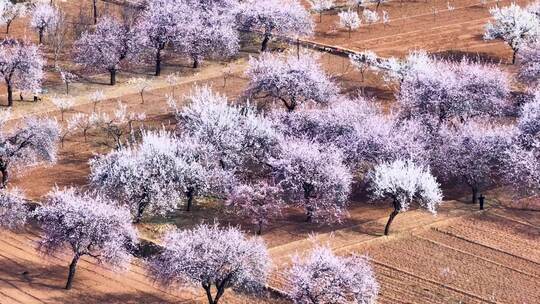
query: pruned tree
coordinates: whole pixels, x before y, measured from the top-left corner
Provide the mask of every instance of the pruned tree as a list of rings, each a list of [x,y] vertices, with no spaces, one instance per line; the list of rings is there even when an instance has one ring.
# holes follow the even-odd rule
[[[133,126],[135,122],[143,122],[146,118],[146,114],[142,112],[137,113],[129,112],[126,104],[119,101],[113,115],[109,115],[106,113],[100,113],[96,117],[99,130],[100,129],[107,135],[107,139],[112,140],[112,145],[108,140],[101,143],[116,150],[123,148],[126,145],[130,143],[134,136],[134,130]]]
[[[334,7],[335,3],[335,0],[307,0],[311,7],[311,10],[319,14],[319,23],[323,22],[322,21],[322,13]]]
[[[515,63],[517,53],[524,44],[536,40],[540,34],[540,22],[537,16],[516,4],[511,2],[510,6],[499,8],[500,7],[490,8],[490,14],[492,15],[493,21],[488,22],[485,28],[484,40],[502,39],[513,49],[512,63]]]
[[[27,13],[27,6],[23,3],[15,3],[9,0],[0,0],[0,24],[5,25],[6,27],[6,34],[8,36],[11,25],[16,18],[22,17]]]
[[[58,20],[59,12],[58,10],[48,3],[39,3],[35,5],[35,6],[32,12],[31,27],[38,31],[39,40],[39,44],[42,44],[43,42],[44,33],[52,28]]]
[[[57,107],[61,114],[61,120],[63,123],[64,119],[64,114],[67,112],[72,110],[74,106],[74,103],[72,99],[66,98],[52,97],[51,101],[55,107]]]
[[[504,152],[513,144],[516,134],[516,130],[511,126],[499,126],[483,121],[471,121],[457,128],[446,127],[440,130],[441,143],[436,154],[434,168],[438,174],[448,180],[454,178],[464,183],[472,189],[472,197],[471,202],[476,203],[479,192],[483,190],[484,187],[495,184],[501,172],[501,167],[503,162]]]
[[[351,188],[352,175],[344,162],[343,153],[338,149],[331,147],[325,147],[317,143],[304,140],[292,139],[282,143],[282,153],[271,164],[274,176],[284,191],[285,201],[305,209],[307,222],[315,221],[330,222],[338,221],[347,214],[346,209]]]
[[[13,189],[9,191],[4,189],[0,189],[0,227],[9,229],[14,230],[18,229],[25,225],[30,212],[29,208],[25,204],[24,197],[21,192],[17,189]]]
[[[365,9],[362,14],[363,18],[363,19],[367,25],[370,25],[377,22],[380,18],[377,12],[367,9]],[[378,7],[377,8],[378,10]]]
[[[368,2],[365,0],[348,0],[348,4],[351,6],[356,7],[356,12],[359,13],[360,9],[365,2]]]
[[[74,43],[74,56],[75,62],[89,69],[100,71],[107,70],[110,75],[110,84],[115,86],[117,72],[121,67],[137,58],[138,48],[136,44],[136,35],[135,30],[115,19],[111,17],[103,17],[98,22],[93,33],[86,32]]]
[[[78,76],[77,75],[65,70],[59,69],[60,77],[66,88],[66,94],[70,94],[69,93],[70,84],[77,80],[78,78]]]
[[[520,67],[518,76],[520,80],[526,83],[531,84],[540,84],[540,41],[526,45],[520,49],[517,56],[518,56]]]
[[[248,87],[246,91],[246,96],[257,98],[268,98],[282,102],[289,112],[293,111],[299,106],[310,102],[322,104],[326,104],[330,102],[335,98],[339,91],[338,87],[324,71],[313,55],[298,57],[291,55],[284,55],[262,54],[258,59],[254,58],[250,59],[248,69],[246,73],[250,79]]]
[[[205,291],[209,304],[218,304],[225,291],[230,288],[247,293],[255,293],[265,286],[270,267],[270,258],[265,245],[260,238],[248,238],[237,228],[229,227],[223,228],[215,225],[201,225],[189,230],[179,230],[169,231],[165,236],[162,243],[164,247],[163,252],[151,259],[149,265],[149,273],[157,281],[166,286],[176,285],[185,286],[201,286]]]
[[[269,224],[269,222],[280,216],[281,216],[281,211],[284,206],[281,196],[281,189],[265,181],[259,181],[252,184],[235,184],[225,204],[238,216],[250,219],[253,224],[257,226],[257,235],[261,235],[263,227]]]
[[[331,303],[353,303],[372,304],[376,303],[377,298],[379,291],[379,285],[376,280],[374,271],[368,257],[355,255],[343,257],[336,256],[328,246],[317,246],[307,254],[307,257],[294,256],[291,268],[287,272],[287,276],[288,282],[286,291],[289,298],[296,304],[312,303],[316,304]]]
[[[40,251],[48,255],[52,255],[69,248],[73,254],[65,289],[71,289],[79,259],[84,256],[89,256],[96,259],[99,263],[112,265],[118,267],[126,267],[131,259],[129,251],[137,242],[137,230],[130,224],[129,210],[117,206],[111,201],[99,195],[88,193],[79,193],[72,188],[61,190],[56,188],[49,195],[46,203],[37,209],[35,213],[42,229],[42,237],[38,247]]]
[[[43,70],[44,60],[37,46],[11,39],[5,39],[0,44],[0,76],[6,85],[8,96],[8,106],[13,106],[13,90],[17,89],[20,90],[36,91],[41,87],[41,83],[43,76]]]
[[[350,9],[346,11],[342,11],[338,13],[339,19],[339,26],[348,30],[348,37],[351,38],[351,33],[352,31],[357,29],[360,27],[361,21],[357,12],[350,10]]]
[[[3,176],[0,184],[0,188],[4,188],[7,184],[11,171],[19,172],[24,168],[36,165],[44,162],[49,163],[56,161],[57,148],[57,144],[59,140],[59,127],[56,121],[48,119],[43,119],[29,118],[17,125],[11,132],[4,124],[5,119],[0,119],[0,172]]]
[[[373,200],[383,200],[390,199],[392,202],[393,210],[385,227],[384,234],[388,236],[391,223],[399,213],[408,211],[412,203],[417,203],[422,207],[435,214],[438,206],[442,201],[442,192],[439,184],[428,168],[416,165],[411,161],[396,160],[390,163],[382,163],[374,167],[368,174],[367,179]]]
[[[54,56],[54,66],[58,69],[58,62],[66,44],[68,37],[70,26],[68,22],[66,14],[62,11],[58,11],[58,15],[55,21],[47,32],[47,38],[52,49]]]
[[[249,0],[241,3],[239,7],[238,22],[242,29],[257,32],[263,35],[263,39],[261,49],[263,52],[267,50],[268,43],[273,35],[300,36],[308,36],[312,35],[314,26],[309,14],[299,1],[295,0],[290,1],[278,0],[258,0],[260,1]]]
[[[361,79],[363,83],[364,80],[365,72],[368,70],[378,71],[378,67],[377,65],[379,59],[375,52],[369,50],[358,53],[349,55],[350,60],[353,65],[359,70],[361,74]]]
[[[140,222],[144,214],[162,214],[175,208],[181,203],[184,193],[180,187],[179,173],[181,168],[181,161],[177,154],[179,144],[177,138],[161,130],[159,133],[147,132],[142,133],[142,142],[138,145],[131,147],[125,147],[94,159],[90,161],[91,168],[90,181],[93,186],[113,198],[129,206],[135,223]]]

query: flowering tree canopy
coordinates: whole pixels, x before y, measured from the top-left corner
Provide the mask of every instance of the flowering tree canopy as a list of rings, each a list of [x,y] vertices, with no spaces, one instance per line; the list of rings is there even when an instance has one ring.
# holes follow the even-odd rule
[[[268,158],[273,155],[278,147],[279,134],[272,128],[271,122],[264,117],[258,114],[250,106],[242,107],[230,105],[226,97],[213,92],[209,87],[198,87],[187,97],[191,104],[177,112],[180,123],[179,128],[180,133],[195,138],[200,142],[206,144],[224,169],[240,172],[253,168],[255,164],[264,165]]]
[[[519,62],[520,68],[518,76],[520,80],[526,83],[535,84],[540,84],[540,41],[526,45],[519,50],[518,55]]]
[[[39,245],[39,250],[51,255],[68,247],[73,253],[73,258],[69,268],[69,272],[66,289],[71,288],[79,258],[86,255],[93,257],[101,263],[105,263],[120,267],[126,265],[130,260],[131,256],[127,250],[137,242],[137,232],[130,222],[129,210],[116,206],[110,201],[101,196],[88,193],[78,193],[72,188],[62,190],[56,189],[49,194],[48,200],[44,206],[38,208],[35,213],[41,225],[43,235]]]
[[[305,209],[308,221],[324,221],[329,222],[341,219],[346,213],[346,208],[351,188],[352,175],[343,160],[343,154],[340,150],[333,147],[324,147],[317,143],[305,140],[291,139],[283,142],[281,155],[272,161],[273,173],[279,184],[285,192],[285,200]]]
[[[168,231],[163,240],[164,251],[149,261],[149,273],[160,283],[168,286],[176,284],[202,286],[206,293],[209,304],[217,304],[224,293],[228,288],[246,292],[255,292],[265,285],[267,276],[270,269],[270,259],[265,245],[260,238],[248,238],[237,228],[229,227],[223,228],[215,225],[201,225],[189,230],[183,230]],[[212,294],[212,288],[216,288],[216,293]]]
[[[139,222],[145,212],[162,214],[173,209],[179,205],[184,194],[179,185],[180,159],[177,155],[178,145],[177,138],[165,132],[144,132],[140,145],[134,146],[129,146],[91,160],[91,169],[90,180],[93,186],[130,207],[135,222]]]
[[[308,255],[305,259],[301,259],[298,255],[293,257],[293,266],[287,271],[289,283],[287,287],[287,293],[290,299],[296,304],[313,303],[374,304],[377,298],[379,290],[379,285],[376,280],[374,271],[367,257],[354,255],[347,257],[339,257],[334,254],[331,249],[327,247],[317,246]]]
[[[391,199],[394,208],[386,225],[384,234],[388,235],[390,226],[393,220],[398,213],[407,211],[412,203],[415,202],[429,211],[435,214],[437,206],[442,202],[442,192],[439,184],[434,177],[426,167],[416,165],[410,161],[397,160],[391,163],[382,163],[378,165],[368,174],[367,178],[372,194],[373,199]]]
[[[37,3],[32,13],[31,27],[37,30],[39,35],[39,44],[43,43],[43,36],[44,32],[51,28],[57,22],[59,13],[58,10],[48,3]]]
[[[100,71],[105,70],[110,73],[110,85],[116,84],[116,73],[124,61],[133,59],[136,53],[137,46],[135,45],[136,37],[134,30],[129,28],[129,26],[111,17],[104,17],[100,19],[92,33],[86,32],[75,42],[74,49],[75,61],[79,64],[91,69]]]
[[[273,34],[291,36],[308,36],[312,35],[314,26],[309,14],[301,3],[296,0],[287,1],[281,0],[251,0],[240,3],[238,17],[239,23],[244,30],[257,31],[264,35],[261,50],[266,51],[268,43]]]
[[[230,193],[226,203],[228,207],[232,208],[235,213],[240,216],[249,218],[253,224],[257,225],[257,234],[261,234],[263,226],[268,224],[273,219],[281,215],[281,210],[283,207],[283,202],[281,198],[282,193],[280,188],[272,185],[265,181],[261,181],[253,184],[238,184],[234,186]]]
[[[348,30],[349,38],[351,37],[351,33],[352,31],[357,29],[360,27],[361,21],[357,12],[349,10],[339,12],[338,16],[339,16],[339,26]]]
[[[15,3],[9,0],[0,0],[0,24],[6,25],[6,34],[9,34],[9,30],[12,23],[16,18],[26,15],[27,8],[24,3]]]
[[[419,118],[427,122],[431,122],[436,125],[450,121],[457,122],[464,121],[471,117],[482,116],[497,116],[501,114],[507,105],[507,99],[510,93],[509,83],[506,74],[494,66],[477,63],[472,63],[464,60],[459,63],[452,63],[441,61],[432,63],[430,68],[417,69],[415,73],[411,73],[403,79],[398,98],[401,108],[401,117],[408,119]]]
[[[13,106],[13,89],[34,91],[40,88],[43,75],[43,69],[44,61],[42,55],[37,46],[12,39],[7,39],[0,42],[0,77],[6,84],[8,96],[8,106]]]
[[[472,202],[476,204],[478,191],[487,185],[493,184],[499,174],[505,152],[512,144],[516,134],[515,129],[510,126],[498,126],[482,121],[471,121],[457,128],[449,127],[445,127],[440,130],[441,144],[438,148],[434,166],[439,175],[446,179],[455,178],[467,184],[472,190]]]
[[[496,7],[489,9],[493,19],[494,20],[486,25],[485,29],[484,40],[502,39],[513,49],[513,56],[512,63],[515,63],[516,53],[521,47],[525,43],[537,40],[540,34],[540,19],[533,13],[525,9],[514,3],[511,3],[510,6],[500,8]]]
[[[0,192],[0,227],[11,229],[16,229],[21,227],[25,224],[30,211],[25,205],[25,202],[22,193],[18,189],[14,189],[10,191],[3,189]]]
[[[297,106],[308,102],[312,102],[325,104],[331,102],[333,98],[337,95],[339,90],[337,86],[323,70],[317,60],[311,56],[301,56],[300,58],[290,55],[283,56],[268,54],[263,54],[257,59],[252,57],[249,62],[249,67],[246,73],[250,79],[249,85],[247,91],[247,96],[258,97],[268,97],[282,102],[288,111],[294,111]]]
[[[2,180],[0,184],[0,188],[4,188],[8,182],[9,174],[12,170],[18,170],[44,162],[56,162],[57,145],[59,138],[59,127],[56,121],[47,119],[28,118],[22,123],[16,126],[11,132],[6,130],[4,123],[0,120],[0,172],[2,175]]]

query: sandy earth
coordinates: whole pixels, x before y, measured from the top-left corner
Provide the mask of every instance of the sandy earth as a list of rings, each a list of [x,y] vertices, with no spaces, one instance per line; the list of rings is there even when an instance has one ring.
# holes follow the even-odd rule
[[[304,224],[302,212],[288,209],[283,219],[266,228],[263,237],[268,245],[276,267],[270,278],[271,287],[281,290],[286,282],[282,274],[290,261],[291,255],[313,247],[312,233],[317,233],[316,242],[327,243],[340,254],[368,254],[373,260],[377,278],[381,285],[380,303],[534,303],[540,296],[540,216],[538,212],[513,210],[502,207],[508,199],[492,199],[498,193],[488,194],[488,211],[480,212],[467,202],[467,189],[457,189],[462,194],[446,201],[436,216],[422,211],[412,211],[398,216],[394,222],[390,238],[381,235],[390,210],[389,206],[368,204],[366,198],[360,197],[351,202],[350,217],[340,224],[325,227]],[[150,281],[144,271],[141,260],[135,260],[129,271],[121,274],[100,267],[90,258],[80,263],[73,291],[62,290],[70,257],[63,254],[45,259],[34,250],[39,231],[31,229],[22,233],[0,231],[0,303],[205,303],[201,290],[184,288],[165,290]],[[338,17],[332,13],[324,14],[322,23],[317,25],[315,41],[358,50],[373,49],[382,55],[404,56],[409,49],[424,48],[442,55],[470,53],[479,53],[486,59],[505,62],[512,56],[510,51],[502,42],[483,42],[480,36],[492,2],[483,7],[470,0],[451,1],[456,10],[445,11],[446,1],[430,0],[427,4],[423,1],[383,4],[382,9],[389,11],[392,21],[389,27],[378,24],[362,28],[349,39],[346,32],[334,29]],[[166,104],[165,95],[174,92],[164,77],[150,78],[152,66],[123,71],[120,75],[118,85],[114,87],[104,85],[107,75],[93,74],[91,78],[73,85],[70,94],[77,105],[66,117],[77,112],[89,113],[93,110],[88,96],[96,89],[104,90],[108,99],[99,105],[99,110],[111,113],[118,99],[126,103],[132,112],[147,112],[146,128],[174,127],[174,118]],[[39,200],[53,187],[74,185],[83,187],[87,184],[88,160],[97,153],[105,153],[109,148],[97,143],[103,135],[92,131],[86,143],[80,134],[69,137],[60,151],[58,163],[47,167],[36,167],[12,179],[12,186],[20,187],[32,199]],[[249,52],[245,52],[230,64],[234,74],[224,87],[221,74],[226,63],[206,62],[201,69],[191,70],[186,62],[170,62],[163,74],[180,70],[181,78],[173,89],[179,100],[195,85],[207,84],[234,99],[241,95],[247,82],[243,74]],[[243,220],[224,214],[220,206],[210,202],[199,202],[193,213],[178,211],[166,218],[150,218],[138,227],[145,238],[157,240],[164,229],[172,226],[189,227],[216,217],[223,223],[241,224],[246,231],[253,228]],[[341,85],[343,92],[353,94],[362,89],[366,97],[389,103],[394,99],[392,88],[383,84],[376,75],[368,74],[363,83],[345,58],[323,54],[320,61]],[[47,82],[48,92],[42,103],[16,102],[12,126],[21,118],[33,113],[60,118],[50,104],[50,97],[64,93],[59,81],[52,76]],[[128,78],[148,76],[152,85],[144,92],[146,102],[142,105],[137,90],[126,83]],[[223,303],[282,303],[277,299],[252,299],[228,292]],[[64,2],[67,11],[74,13],[89,0]],[[30,33],[22,19],[14,25],[13,32],[19,34]],[[440,11],[434,20],[432,6]]]

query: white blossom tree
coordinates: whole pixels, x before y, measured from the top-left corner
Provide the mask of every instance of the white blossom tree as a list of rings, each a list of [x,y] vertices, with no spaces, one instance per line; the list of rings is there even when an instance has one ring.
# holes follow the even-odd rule
[[[259,236],[262,232],[263,226],[268,225],[270,221],[280,216],[281,216],[281,211],[284,206],[283,202],[281,198],[282,193],[280,188],[265,181],[261,181],[251,184],[235,184],[225,204],[234,211],[237,216],[249,218],[253,224],[257,225],[257,233]]]
[[[45,254],[52,255],[69,247],[73,255],[69,268],[68,278],[65,288],[69,290],[72,286],[78,261],[83,256],[89,256],[95,258],[98,262],[119,267],[126,267],[131,259],[129,251],[137,242],[137,231],[130,223],[129,210],[114,205],[114,203],[101,196],[88,193],[78,193],[72,188],[62,190],[56,189],[51,192],[46,203],[35,211],[36,216],[41,225],[42,231],[42,237],[38,249]]]
[[[190,102],[188,106],[177,110],[177,117],[180,122],[179,127],[180,133],[198,140],[213,151],[209,152],[214,155],[221,167],[227,170],[234,170],[238,173],[245,173],[255,168],[264,167],[270,157],[274,155],[279,145],[279,134],[273,129],[271,121],[258,114],[249,105],[242,107],[231,105],[225,96],[215,93],[208,87],[196,87],[187,98]]]
[[[156,214],[162,214],[173,209],[179,205],[183,198],[183,192],[179,185],[180,158],[177,157],[178,143],[177,138],[163,131],[156,133],[144,131],[141,144],[132,147],[128,146],[91,160],[91,168],[90,181],[93,186],[116,200],[129,206],[135,223],[139,223],[145,213]]]
[[[293,111],[300,105],[311,102],[325,104],[331,102],[336,96],[339,90],[337,86],[324,71],[314,56],[301,56],[298,58],[292,55],[284,55],[262,54],[258,59],[254,58],[250,58],[248,70],[246,72],[250,80],[248,87],[245,95],[256,98],[269,98],[282,102],[289,112]]]
[[[368,50],[355,54],[349,55],[350,60],[353,65],[360,71],[362,81],[364,81],[364,75],[367,70],[379,71],[377,65],[379,59],[375,52]]]
[[[44,162],[49,163],[56,161],[57,145],[59,138],[59,127],[56,121],[47,119],[28,118],[18,125],[11,131],[4,125],[5,118],[0,120],[0,172],[3,176],[0,184],[0,188],[4,188],[9,180],[9,176],[12,171],[20,172],[24,168],[36,165]]]
[[[516,4],[513,3],[509,6],[501,8],[497,7],[490,9],[493,20],[488,23],[485,28],[484,40],[502,39],[513,49],[512,63],[515,63],[516,55],[519,49],[526,43],[537,40],[540,34],[540,22],[537,16]]]
[[[15,3],[9,0],[0,0],[0,24],[5,25],[6,27],[6,35],[9,34],[10,27],[14,20],[25,15],[27,11],[27,6],[23,3]]]
[[[261,51],[266,51],[267,47],[272,35],[301,36],[308,36],[312,35],[314,26],[309,14],[299,1],[295,0],[290,1],[278,0],[250,0],[241,3],[239,7],[239,11],[238,15],[239,23],[244,30],[260,32],[263,36]]]
[[[377,22],[380,18],[377,12],[367,9],[362,12],[363,19],[367,25],[370,25]]]
[[[339,12],[338,17],[339,15],[339,23],[340,27],[347,29],[348,33],[348,37],[351,38],[351,32],[359,28],[361,23],[361,18],[360,20],[358,13],[355,11],[351,11],[350,9],[348,10]]]
[[[347,213],[346,209],[351,188],[352,176],[348,167],[344,164],[343,153],[338,149],[331,147],[324,147],[317,143],[304,140],[291,139],[282,143],[282,152],[279,157],[271,162],[273,173],[279,186],[284,190],[285,201],[289,202],[305,210],[308,222],[315,221],[331,222],[343,218]]]
[[[13,90],[17,89],[21,90],[36,91],[41,87],[41,83],[43,76],[43,70],[44,60],[37,46],[11,39],[5,39],[0,44],[0,77],[6,85],[8,96],[8,106],[13,106]]]
[[[307,0],[311,7],[311,10],[319,14],[319,23],[322,22],[322,13],[334,7],[336,1],[332,0]]]
[[[32,12],[31,27],[37,30],[39,39],[39,44],[43,44],[43,37],[44,33],[52,27],[57,20],[59,14],[58,10],[48,3],[37,3]]]
[[[137,57],[138,47],[136,44],[137,38],[137,34],[135,30],[115,19],[111,17],[103,17],[98,22],[93,32],[86,32],[74,43],[74,56],[75,62],[89,69],[97,71],[106,71],[110,73],[110,84],[115,86],[117,72],[123,64],[133,61]]]
[[[400,212],[405,212],[410,209],[411,204],[415,202],[435,215],[437,207],[442,201],[442,192],[439,184],[428,168],[416,165],[411,161],[396,160],[390,163],[382,163],[374,167],[368,174],[367,178],[373,199],[378,200],[383,200],[390,199],[392,202],[393,210],[385,227],[384,235],[388,235],[391,223]]]
[[[61,120],[63,123],[64,119],[64,114],[67,112],[72,110],[74,106],[74,102],[72,99],[68,98],[61,98],[56,96],[51,99],[51,101],[55,107],[57,107],[61,114]]]
[[[230,288],[248,293],[254,293],[265,286],[267,277],[270,270],[270,258],[265,245],[260,238],[248,238],[239,229],[232,227],[220,227],[216,224],[213,225],[201,225],[189,230],[175,230],[167,232],[162,242],[164,250],[149,261],[149,273],[157,281],[166,286],[178,285],[183,286],[201,286],[205,291],[209,304],[218,304],[225,291]]]
[[[288,285],[287,290],[288,297],[296,304],[313,303],[321,304],[326,303],[352,303],[372,304],[376,303],[379,290],[379,285],[376,280],[374,271],[368,257],[355,255],[344,257],[336,256],[329,247],[323,246],[317,246],[306,255],[308,256],[303,259],[299,256],[294,256],[292,266],[287,272]]]

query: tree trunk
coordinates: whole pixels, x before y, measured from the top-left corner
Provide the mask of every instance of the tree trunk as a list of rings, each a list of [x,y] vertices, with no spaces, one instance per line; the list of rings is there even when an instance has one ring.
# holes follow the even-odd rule
[[[6,28],[6,35],[10,34],[9,33],[10,28],[11,24],[11,21],[9,21],[8,23],[7,21]]]
[[[211,292],[211,288],[210,286],[203,283],[202,285],[205,291],[207,298],[209,304],[214,304],[214,301]]]
[[[517,55],[517,51],[519,50],[515,49],[517,50],[513,50],[512,60],[512,64],[515,64]]]
[[[263,225],[261,221],[259,221],[258,224],[258,228],[256,233],[257,235],[261,235],[262,233],[262,225]]]
[[[197,57],[193,57],[193,68],[195,69],[199,67],[199,59]]]
[[[323,11],[319,12],[319,23],[322,23],[322,12]]]
[[[11,107],[13,106],[13,91],[12,86],[8,84],[7,86],[7,90],[8,96],[7,95],[8,101],[8,106]]]
[[[0,185],[0,189],[2,189],[6,187],[9,178],[9,174],[8,171],[6,167],[2,167],[4,168],[0,168],[0,172],[2,175],[2,179]]]
[[[265,52],[267,50],[269,39],[270,41],[270,36],[269,34],[265,34],[263,39],[261,48],[261,52]]]
[[[67,82],[65,83],[66,87],[66,94],[69,94],[69,82]]]
[[[386,225],[385,227],[384,234],[385,235],[387,236],[389,234],[389,230],[392,222],[399,212],[400,210],[400,206],[395,199],[393,203],[394,209],[390,215]]]
[[[187,202],[187,206],[186,211],[189,212],[191,211],[193,203],[193,190],[188,190],[186,193],[187,198],[188,198]]]
[[[476,204],[477,203],[478,195],[478,190],[479,190],[477,186],[471,186],[472,191],[472,195],[471,202],[472,204]]]
[[[77,264],[80,257],[78,254],[75,254],[75,255],[69,267],[69,270],[67,282],[65,288],[66,289],[68,290],[71,289],[73,281],[75,275],[76,269]]]
[[[158,49],[156,53],[156,63],[155,76],[160,76],[161,72],[161,60],[162,62],[161,55],[161,49]]]
[[[97,18],[98,14],[97,9],[97,0],[93,0],[93,14],[94,24],[97,24]]]
[[[39,44],[42,44],[43,40],[43,35],[44,29],[39,29],[38,33],[39,37]]]
[[[110,85],[114,86],[116,83],[116,73],[117,73],[116,69],[110,69]]]

